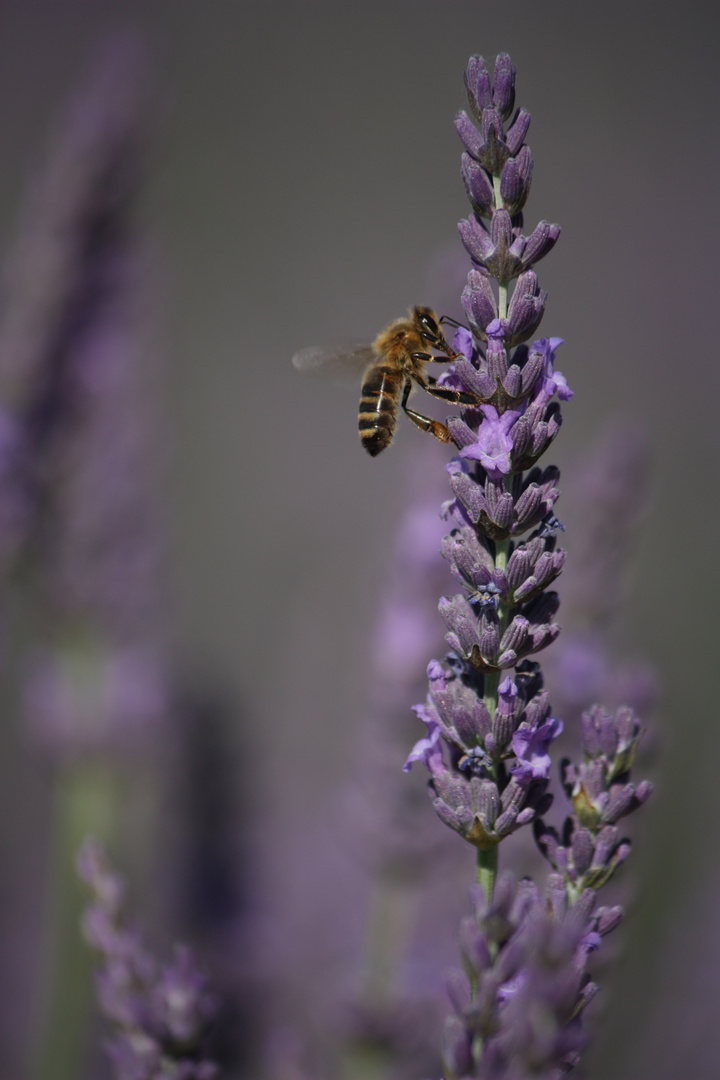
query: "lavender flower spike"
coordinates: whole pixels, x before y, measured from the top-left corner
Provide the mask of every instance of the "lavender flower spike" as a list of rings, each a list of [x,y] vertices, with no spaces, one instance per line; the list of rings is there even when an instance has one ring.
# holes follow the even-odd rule
[[[203,1056],[202,1049],[208,1025],[216,1011],[215,1003],[187,948],[177,945],[173,961],[161,968],[124,917],[124,883],[112,869],[100,844],[88,839],[78,857],[78,872],[92,890],[93,899],[84,916],[83,927],[86,940],[102,956],[102,966],[97,976],[97,989],[101,1011],[112,1026],[113,1036],[107,1046],[118,1080],[153,1080],[160,1075],[177,1080],[213,1080],[218,1074],[216,1066]]]
[[[405,764],[424,763],[436,814],[478,852],[473,918],[461,926],[461,948],[467,981],[453,976],[449,987],[456,1014],[447,1023],[444,1058],[446,1080],[473,1077],[495,1080],[551,1079],[572,1069],[586,1040],[580,1016],[597,989],[585,970],[586,957],[621,920],[622,910],[597,907],[596,894],[628,857],[630,845],[616,823],[647,801],[651,785],[630,780],[642,727],[626,705],[611,714],[596,704],[582,718],[583,764],[560,763],[561,782],[572,809],[560,834],[542,819],[554,798],[549,790],[554,742],[563,730],[563,720],[553,715],[537,656],[557,638],[559,595],[549,587],[561,573],[566,553],[557,547],[559,469],[535,465],[561,430],[561,405],[573,397],[566,379],[554,366],[561,337],[534,337],[545,312],[546,298],[533,267],[556,244],[560,227],[543,222],[528,238],[523,234],[523,209],[529,190],[533,159],[525,142],[530,116],[515,107],[515,68],[508,55],[500,55],[491,80],[482,57],[471,57],[465,80],[472,116],[460,112],[455,124],[464,148],[462,172],[474,215],[460,225],[460,237],[473,262],[462,298],[470,327],[457,329],[454,346],[460,355],[440,381],[474,398],[447,426],[459,454],[447,467],[454,499],[443,508],[452,530],[442,543],[442,553],[463,592],[439,600],[450,654],[428,665],[429,695],[414,711],[428,729]],[[538,847],[553,867],[543,894],[535,883],[497,876],[499,844],[532,821]]]

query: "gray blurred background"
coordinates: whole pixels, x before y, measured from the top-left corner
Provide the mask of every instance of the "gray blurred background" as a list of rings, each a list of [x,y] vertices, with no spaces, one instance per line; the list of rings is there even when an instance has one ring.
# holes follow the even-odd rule
[[[296,348],[345,336],[368,338],[413,303],[448,304],[432,268],[459,244],[455,222],[467,213],[452,117],[465,104],[461,73],[469,54],[509,51],[518,69],[517,101],[533,114],[529,138],[536,166],[525,222],[559,221],[564,235],[538,274],[549,297],[542,333],[566,338],[559,363],[575,392],[551,458],[563,469],[614,414],[631,417],[648,433],[655,461],[655,500],[640,539],[635,585],[617,633],[657,663],[664,682],[657,798],[645,814],[631,867],[636,897],[624,931],[624,957],[604,977],[605,1023],[592,1068],[595,1077],[712,1077],[720,1071],[720,1032],[714,1018],[720,986],[718,815],[720,794],[716,773],[720,744],[711,675],[716,666],[716,484],[718,366],[710,351],[716,310],[718,42],[716,8],[702,3],[626,4],[435,2],[282,2],[32,0],[0,7],[0,237],[9,240],[23,187],[44,152],[46,131],[99,38],[127,24],[145,33],[156,56],[160,111],[146,214],[160,253],[159,317],[172,456],[168,483],[173,654],[188,683],[219,687],[243,722],[252,797],[281,823],[278,850],[294,842],[286,821],[321,806],[347,775],[350,734],[362,711],[367,644],[385,556],[401,508],[406,457],[424,436],[401,422],[395,447],[376,461],[362,453],[356,434],[357,392],[298,378],[288,362]],[[34,812],[21,804],[27,790],[21,753],[6,735],[1,819],[23,824],[31,861]]]

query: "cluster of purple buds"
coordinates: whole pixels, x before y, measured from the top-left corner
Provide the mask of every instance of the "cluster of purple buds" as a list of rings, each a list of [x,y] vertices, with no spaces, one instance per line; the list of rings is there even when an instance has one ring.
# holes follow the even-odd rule
[[[616,926],[622,915],[620,908],[597,907],[594,890],[586,889],[570,904],[560,875],[551,875],[543,895],[529,879],[516,883],[511,875],[500,875],[490,902],[480,888],[473,889],[474,914],[464,919],[460,928],[460,950],[465,974],[453,973],[447,983],[454,1010],[445,1028],[444,1060],[446,1077],[482,1076],[486,1080],[523,1080],[529,1076],[551,1080],[573,1067],[586,1040],[579,1017],[598,989],[585,969],[588,955],[599,947],[601,938]]]
[[[445,666],[433,660],[428,670],[430,690],[427,702],[415,710],[428,728],[405,765],[420,759],[431,771],[436,810],[441,819],[482,851],[493,851],[504,837],[543,814],[548,807],[549,747],[563,727],[553,715],[534,656],[557,639],[559,596],[548,588],[562,570],[566,553],[556,547],[559,469],[535,465],[560,429],[559,401],[573,396],[563,376],[553,366],[561,338],[545,338],[523,344],[539,325],[546,300],[530,267],[553,247],[560,227],[543,222],[528,239],[522,234],[522,214],[532,171],[532,157],[524,142],[530,115],[520,109],[506,132],[504,126],[514,110],[514,66],[506,54],[497,60],[494,83],[479,56],[471,59],[466,76],[469,104],[481,131],[463,111],[455,122],[465,148],[462,171],[476,216],[460,225],[460,235],[474,263],[462,299],[472,332],[459,327],[453,344],[460,356],[440,381],[473,394],[477,402],[447,422],[459,454],[448,466],[453,497],[443,511],[456,528],[443,540],[442,552],[464,592],[439,601],[451,652]],[[516,286],[508,303],[508,285],[514,280]]]
[[[633,710],[626,706],[620,707],[614,715],[607,714],[600,706],[594,706],[581,719],[583,764],[575,765],[564,759],[561,763],[564,790],[575,811],[564,822],[562,836],[539,819],[535,823],[535,833],[538,846],[552,865],[562,876],[569,894],[576,894],[587,888],[597,889],[604,885],[630,852],[630,841],[619,833],[616,823],[643,804],[651,794],[652,785],[645,780],[636,786],[630,782],[630,771],[642,732]]]
[[[450,985],[456,1012],[447,1029],[445,1077],[550,1078],[573,1067],[584,1041],[579,1016],[596,989],[585,970],[586,956],[621,919],[621,909],[596,908],[595,894],[627,856],[630,844],[618,834],[617,821],[647,800],[650,784],[632,785],[629,774],[641,732],[633,711],[625,706],[610,717],[597,705],[583,717],[583,765],[561,764],[561,781],[573,808],[560,835],[541,819],[550,807],[551,746],[564,727],[553,714],[536,655],[557,639],[559,596],[549,588],[562,571],[566,553],[557,548],[559,469],[536,466],[561,426],[560,403],[573,397],[565,379],[554,365],[561,338],[542,338],[526,344],[540,324],[546,301],[532,266],[555,246],[560,227],[543,222],[526,238],[522,214],[532,175],[532,157],[524,141],[531,117],[521,108],[513,116],[515,67],[505,53],[497,58],[493,81],[480,57],[471,58],[465,78],[472,117],[460,112],[455,124],[464,146],[462,173],[475,215],[459,225],[461,239],[473,263],[462,298],[470,329],[458,327],[453,346],[461,356],[438,382],[472,394],[476,401],[447,423],[458,452],[448,469],[453,496],[443,515],[454,527],[442,543],[442,553],[463,592],[439,602],[450,651],[443,663],[433,660],[428,667],[429,692],[425,703],[414,707],[427,732],[410,753],[405,770],[418,760],[428,768],[434,807],[440,819],[478,849],[474,919],[463,925],[461,936],[467,981]],[[534,884],[497,877],[499,843],[532,821],[538,846],[553,868],[544,898]]]
[[[101,1010],[114,1029],[114,1035],[107,1048],[119,1080],[153,1080],[160,1076],[181,1080],[213,1080],[218,1075],[216,1066],[202,1055],[202,1046],[208,1026],[216,1011],[216,1005],[187,948],[177,946],[172,963],[160,968],[137,934],[124,920],[124,883],[111,868],[101,844],[88,840],[78,856],[78,871],[93,891],[93,901],[85,914],[83,927],[86,940],[102,956],[103,965],[97,976],[98,995]]]
[[[548,746],[563,728],[559,720],[550,716],[550,701],[543,688],[538,666],[531,662],[520,665],[515,681],[507,676],[499,685],[495,709],[482,696],[483,678],[475,669],[456,660],[448,672],[437,660],[429,665],[430,690],[426,704],[415,706],[415,713],[427,724],[427,737],[415,745],[405,768],[420,759],[431,772],[435,809],[441,819],[476,847],[485,850],[495,847],[500,840],[548,809],[552,798],[547,794],[549,762]],[[445,765],[442,745],[447,746],[450,766]]]

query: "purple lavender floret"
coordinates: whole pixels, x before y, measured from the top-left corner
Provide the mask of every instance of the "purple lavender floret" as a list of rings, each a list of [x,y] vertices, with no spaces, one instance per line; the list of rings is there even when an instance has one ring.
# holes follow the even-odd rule
[[[102,846],[96,841],[88,840],[77,857],[78,872],[93,892],[93,901],[84,914],[83,927],[86,940],[102,956],[102,966],[96,978],[100,1009],[112,1026],[113,1035],[107,1046],[118,1080],[153,1080],[162,1075],[178,1080],[214,1080],[218,1075],[217,1066],[203,1056],[203,1045],[217,1006],[188,949],[177,945],[171,963],[160,967],[124,916],[124,883],[110,866]]]
[[[561,429],[561,406],[574,395],[555,363],[561,337],[535,337],[547,303],[533,267],[557,241],[560,227],[543,222],[525,238],[522,211],[529,190],[533,159],[524,141],[531,119],[522,109],[513,114],[515,68],[507,54],[499,56],[492,81],[481,57],[471,57],[465,79],[472,118],[460,112],[455,125],[464,147],[462,172],[474,215],[460,224],[460,237],[473,262],[462,297],[469,324],[455,333],[456,359],[439,382],[471,394],[476,400],[446,422],[458,454],[447,467],[453,497],[442,510],[453,530],[442,540],[442,553],[463,592],[439,601],[450,654],[428,666],[428,699],[414,710],[427,728],[405,765],[418,761],[428,768],[434,809],[442,821],[478,850],[474,918],[461,926],[461,946],[468,983],[454,977],[449,987],[456,1013],[447,1026],[445,1056],[446,1078],[555,1079],[573,1067],[585,1042],[580,1015],[597,990],[585,969],[586,957],[621,920],[622,909],[596,907],[596,895],[627,857],[631,847],[616,823],[647,801],[652,785],[632,783],[630,773],[642,731],[633,710],[624,705],[611,714],[596,704],[582,718],[583,763],[561,762],[561,784],[573,808],[560,833],[542,819],[551,804],[552,747],[564,724],[553,712],[536,656],[558,639],[559,594],[549,587],[561,574],[566,557],[556,540],[564,526],[555,513],[560,477],[557,467],[536,465]],[[532,821],[538,846],[553,868],[543,897],[535,884],[496,876],[500,842]]]

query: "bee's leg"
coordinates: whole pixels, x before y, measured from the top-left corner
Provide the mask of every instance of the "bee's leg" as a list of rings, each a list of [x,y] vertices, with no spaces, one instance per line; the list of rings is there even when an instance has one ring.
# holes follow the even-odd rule
[[[462,354],[456,352],[446,343],[443,345],[439,343],[433,346],[447,355],[436,356],[426,352],[414,352],[410,354],[413,359],[419,360],[424,362],[445,363],[453,362],[465,358]]]
[[[450,433],[446,426],[440,422],[427,417],[409,408],[407,404],[410,392],[412,388],[412,382],[410,378],[406,378],[401,403],[401,407],[411,421],[422,430],[433,434],[435,438],[442,442],[447,443],[451,438]],[[428,389],[422,381],[421,384],[423,388]]]
[[[423,387],[428,393],[437,398],[454,404],[471,405],[477,405],[479,402],[477,396],[469,392],[459,391],[449,387],[441,386],[437,386],[434,378],[427,376],[426,381]]]

